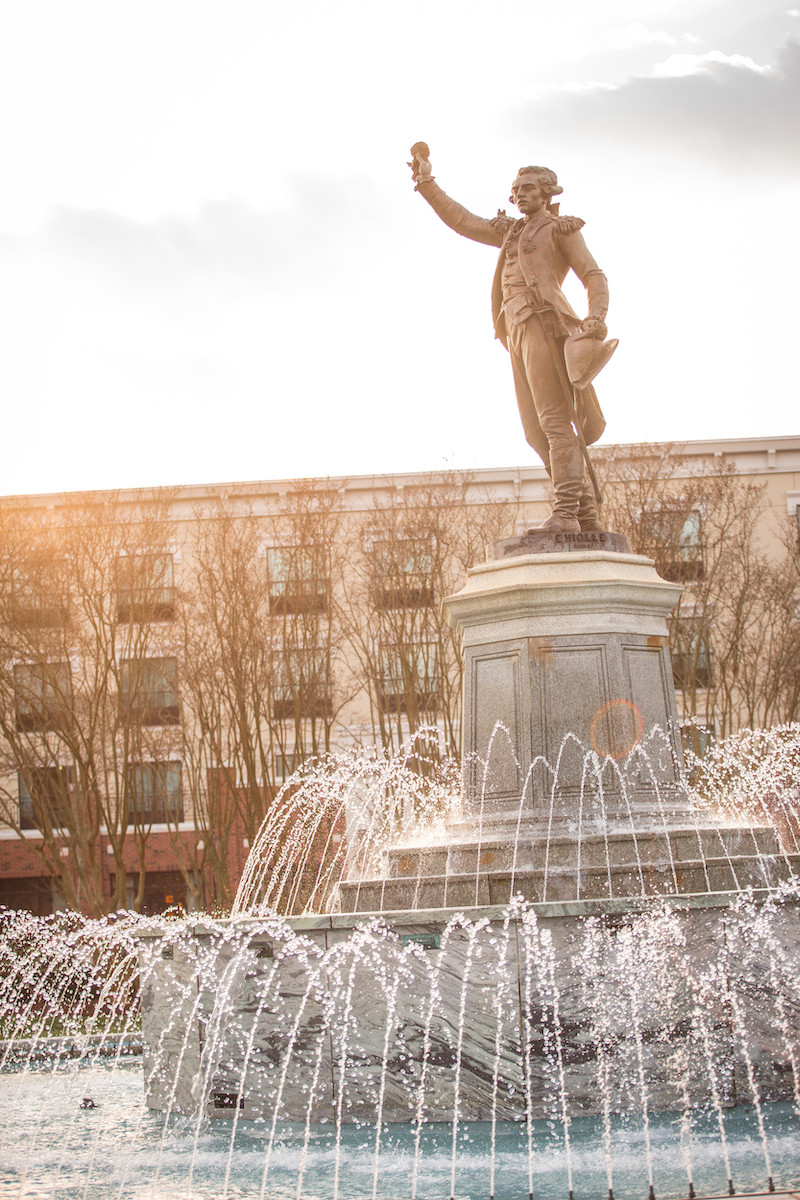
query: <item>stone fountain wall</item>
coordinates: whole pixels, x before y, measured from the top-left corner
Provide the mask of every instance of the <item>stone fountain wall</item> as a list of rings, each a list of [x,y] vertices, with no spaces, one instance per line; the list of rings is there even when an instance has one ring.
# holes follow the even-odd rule
[[[294,919],[284,924],[247,921],[231,926],[199,926],[174,938],[143,937],[143,997],[147,1103],[153,1109],[192,1112],[202,1096],[209,1115],[290,1120],[374,1120],[379,1107],[384,1120],[408,1122],[421,1102],[426,1121],[452,1121],[457,1099],[460,1119],[480,1119],[558,1115],[563,1098],[571,1115],[602,1112],[604,1077],[607,1104],[621,1111],[639,1106],[640,1055],[650,1108],[680,1109],[685,1102],[711,1105],[710,1060],[721,1105],[752,1101],[751,1069],[762,1099],[787,1099],[792,1093],[790,1054],[799,1052],[800,996],[784,992],[785,964],[796,964],[800,950],[800,913],[796,899],[771,913],[768,938],[758,934],[754,907],[731,907],[732,896],[709,896],[674,907],[646,901],[599,905],[546,905],[511,918],[483,908],[455,918],[452,913],[395,913],[386,926],[367,923],[358,933],[347,916]]]

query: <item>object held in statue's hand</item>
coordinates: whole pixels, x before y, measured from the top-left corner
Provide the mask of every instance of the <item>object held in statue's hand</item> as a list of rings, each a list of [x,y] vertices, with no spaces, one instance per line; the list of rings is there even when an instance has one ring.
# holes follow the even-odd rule
[[[430,152],[428,145],[423,142],[417,142],[411,147],[412,161],[407,164],[412,170],[412,176],[415,183],[431,178],[429,157]]]

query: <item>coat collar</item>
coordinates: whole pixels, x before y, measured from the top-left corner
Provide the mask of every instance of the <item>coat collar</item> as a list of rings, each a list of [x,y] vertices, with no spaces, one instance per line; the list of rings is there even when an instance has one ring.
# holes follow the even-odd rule
[[[545,208],[534,220],[525,222],[523,226],[523,233],[527,232],[532,233],[537,231],[546,224],[553,220],[552,214]]]
[[[525,233],[535,233],[545,225],[553,221],[553,216],[549,211],[545,209],[532,221],[527,222],[521,218],[516,220],[509,228],[503,243],[503,251],[508,242],[513,239],[520,237]]]

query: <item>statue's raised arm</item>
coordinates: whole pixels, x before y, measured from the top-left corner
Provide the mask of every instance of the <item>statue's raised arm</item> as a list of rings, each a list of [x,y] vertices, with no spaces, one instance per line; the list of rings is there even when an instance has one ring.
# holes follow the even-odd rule
[[[517,220],[500,211],[494,219],[480,218],[449,197],[434,180],[428,145],[418,141],[411,149],[414,186],[447,226],[469,239],[501,248],[492,293],[496,335],[510,351],[518,404],[527,442],[540,454],[551,477],[555,494],[553,512],[542,528],[561,533],[602,531],[597,507],[601,499],[585,446],[599,439],[606,425],[591,382],[616,348],[617,340],[606,340],[606,317],[609,296],[606,278],[589,251],[581,233],[584,222],[577,217],[561,216],[553,198],[563,192],[554,172],[542,166],[521,167],[512,185],[510,199],[522,215]],[[562,290],[563,279],[571,268],[587,292],[588,311],[583,320],[574,312]],[[593,486],[582,475],[585,460]]]
[[[434,179],[429,156],[430,152],[426,143],[417,141],[411,149],[412,160],[409,164],[416,189],[446,224],[456,232],[472,240],[498,247],[502,245],[505,233],[514,223],[512,218],[499,217],[489,221],[472,213],[445,193]]]

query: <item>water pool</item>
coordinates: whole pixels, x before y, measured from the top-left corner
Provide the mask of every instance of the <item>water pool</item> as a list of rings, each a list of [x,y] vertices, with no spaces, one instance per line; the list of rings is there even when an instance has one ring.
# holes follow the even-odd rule
[[[417,1145],[413,1126],[385,1125],[378,1136],[375,1126],[345,1126],[338,1137],[334,1124],[281,1124],[273,1132],[270,1121],[221,1120],[165,1119],[144,1106],[141,1064],[92,1065],[70,1062],[53,1069],[0,1074],[0,1193],[4,1198],[118,1200],[215,1200],[257,1197],[274,1200],[297,1196],[322,1200],[374,1197],[384,1200],[409,1200],[415,1190],[419,1200],[486,1200],[492,1189],[492,1167],[496,1200],[518,1200],[530,1192],[544,1200],[567,1199],[570,1171],[575,1200],[604,1200],[609,1186],[600,1119],[580,1118],[571,1121],[569,1157],[560,1122],[498,1123],[492,1155],[492,1128],[487,1122],[461,1125],[454,1150],[451,1125],[424,1126]],[[723,1194],[727,1180],[716,1115],[704,1112],[694,1119],[690,1137],[675,1114],[651,1115],[650,1136],[654,1186],[658,1199],[687,1194],[686,1151],[689,1155],[697,1195]],[[611,1164],[614,1196],[620,1200],[645,1200],[648,1192],[648,1167],[641,1119],[634,1111],[614,1118],[611,1134]],[[765,1190],[768,1175],[754,1110],[744,1105],[723,1113],[731,1170],[737,1192]],[[800,1121],[789,1104],[764,1106],[773,1177],[777,1188],[800,1187]],[[97,1107],[81,1107],[88,1096]]]

